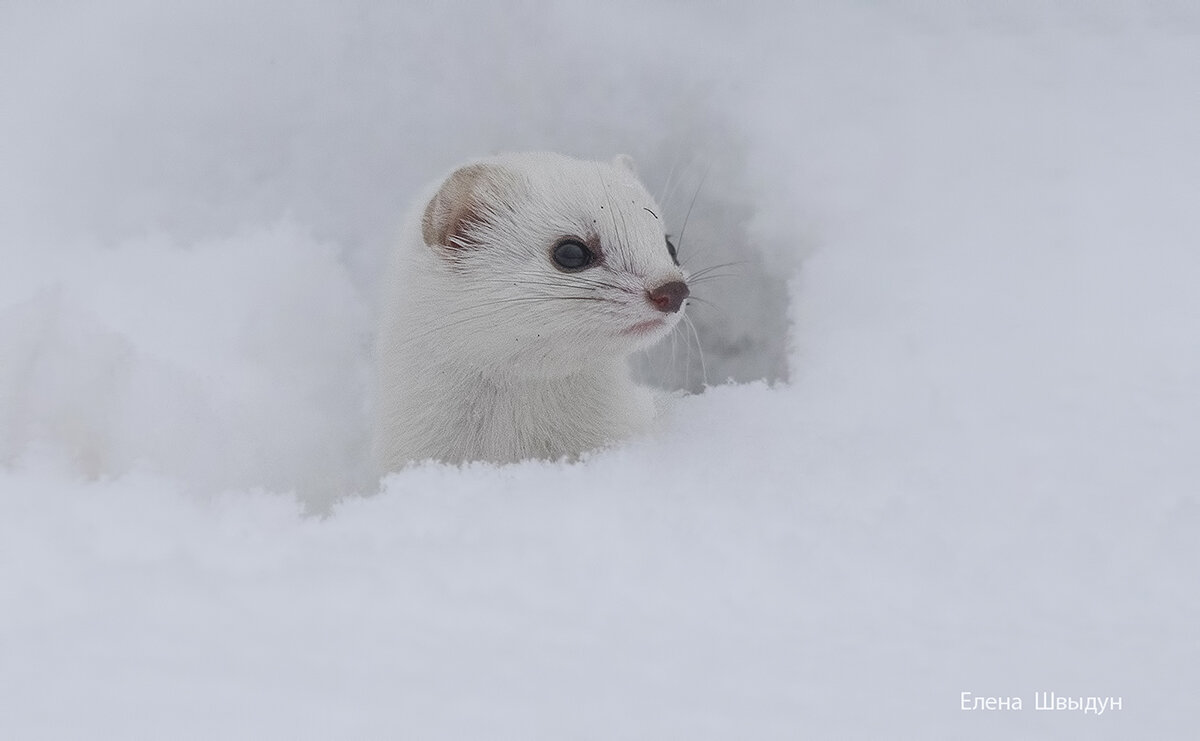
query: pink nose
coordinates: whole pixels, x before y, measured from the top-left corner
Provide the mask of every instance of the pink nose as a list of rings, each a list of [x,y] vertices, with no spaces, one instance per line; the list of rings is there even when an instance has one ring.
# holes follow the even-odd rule
[[[681,281],[672,281],[647,291],[647,296],[651,304],[661,311],[667,313],[674,313],[679,310],[683,302],[690,294],[687,284]]]

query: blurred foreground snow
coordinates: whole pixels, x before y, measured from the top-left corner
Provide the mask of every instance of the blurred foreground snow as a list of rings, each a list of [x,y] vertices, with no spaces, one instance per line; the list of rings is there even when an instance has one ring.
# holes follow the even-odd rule
[[[129,0],[98,7],[15,4],[0,11],[0,432],[0,738],[1194,738],[1200,678],[1200,340],[1200,98],[1200,15],[1187,4],[820,6],[735,15],[674,5],[596,14],[582,6],[392,10],[372,3],[163,6]],[[374,482],[362,474],[364,393],[377,267],[411,191],[455,162],[486,151],[536,147],[600,156],[629,150],[680,221],[706,167],[709,171],[688,230],[696,266],[745,258],[741,272],[709,294],[720,307],[700,319],[712,380],[768,377],[788,383],[725,385],[682,398],[654,434],[571,465],[424,467]],[[1098,717],[1033,710],[1035,692],[1123,697],[1123,710]],[[665,353],[643,360],[645,373],[679,388],[696,368]],[[962,693],[1022,697],[1022,712],[961,712]]]

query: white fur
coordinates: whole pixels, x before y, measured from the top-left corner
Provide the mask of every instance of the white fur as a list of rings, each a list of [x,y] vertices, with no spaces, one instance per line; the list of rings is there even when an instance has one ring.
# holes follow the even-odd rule
[[[665,249],[662,213],[634,174],[627,157],[608,163],[583,161],[547,152],[501,155],[473,163],[485,166],[484,198],[487,222],[471,228],[472,245],[464,248],[425,243],[421,222],[430,199],[446,195],[445,180],[430,189],[410,214],[383,285],[385,293],[376,350],[374,456],[381,472],[392,471],[419,460],[509,462],[524,459],[572,456],[625,437],[645,427],[655,414],[651,393],[630,380],[626,357],[666,336],[682,315],[659,312],[647,299],[647,290],[686,277]],[[564,237],[591,235],[600,239],[604,262],[579,273],[564,273],[551,262],[552,248]],[[646,334],[621,334],[636,324],[662,318],[663,325]]]

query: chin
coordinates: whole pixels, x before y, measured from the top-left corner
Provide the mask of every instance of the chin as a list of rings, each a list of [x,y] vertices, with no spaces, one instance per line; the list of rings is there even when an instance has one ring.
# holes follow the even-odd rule
[[[646,349],[656,344],[670,334],[679,322],[678,318],[644,322],[627,328],[621,332],[621,336],[629,341],[634,351]]]

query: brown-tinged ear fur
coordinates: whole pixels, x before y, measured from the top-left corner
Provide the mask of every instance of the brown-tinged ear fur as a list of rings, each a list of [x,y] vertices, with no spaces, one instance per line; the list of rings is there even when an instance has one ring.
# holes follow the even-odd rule
[[[470,241],[469,232],[471,227],[485,222],[487,213],[485,199],[497,199],[500,195],[500,174],[495,166],[483,164],[463,166],[450,175],[426,207],[422,220],[422,230],[425,244],[459,250],[468,245]]]

